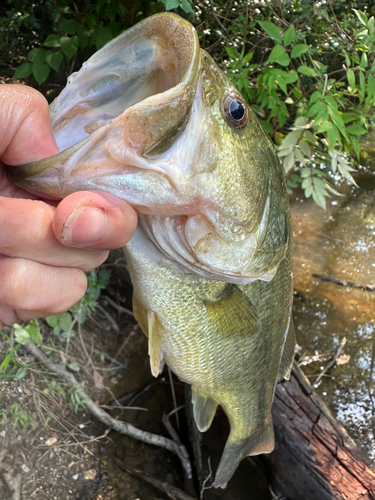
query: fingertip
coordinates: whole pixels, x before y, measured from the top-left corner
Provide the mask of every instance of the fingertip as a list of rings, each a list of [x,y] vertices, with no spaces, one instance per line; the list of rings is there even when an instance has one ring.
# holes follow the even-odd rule
[[[96,192],[79,192],[71,195],[62,200],[56,210],[53,226],[56,238],[64,245],[78,248],[110,250],[124,246],[131,239],[137,224],[137,213],[126,201],[108,193]]]

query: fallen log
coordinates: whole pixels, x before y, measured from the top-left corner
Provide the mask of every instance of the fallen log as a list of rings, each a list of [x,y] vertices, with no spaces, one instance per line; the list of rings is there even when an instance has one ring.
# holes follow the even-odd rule
[[[274,489],[289,500],[375,500],[375,468],[361,453],[342,425],[334,418],[325,404],[318,395],[314,393],[310,383],[295,363],[290,381],[282,381],[277,386],[272,412],[276,438],[276,446],[274,452],[264,457],[270,469]]]

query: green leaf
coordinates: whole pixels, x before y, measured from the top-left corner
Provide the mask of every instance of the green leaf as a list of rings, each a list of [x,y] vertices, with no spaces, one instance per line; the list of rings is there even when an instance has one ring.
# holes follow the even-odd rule
[[[291,53],[291,57],[294,58],[299,57],[303,54],[307,52],[309,50],[309,46],[305,44],[298,44],[294,46]]]
[[[48,50],[46,54],[46,61],[52,69],[56,70],[57,71],[63,59],[63,54],[61,51],[55,52]]]
[[[312,178],[310,175],[309,177],[305,177],[302,182],[301,186],[304,190],[307,187],[312,185]]]
[[[283,167],[285,172],[287,172],[291,170],[294,166],[295,164],[295,160],[294,151],[287,156],[286,155],[283,161]]]
[[[362,54],[360,65],[360,67],[364,69],[366,68],[368,64],[367,55],[364,51]]]
[[[229,56],[230,57],[235,60],[238,58],[237,54],[233,47],[230,47],[226,46],[224,47],[226,51]]]
[[[44,318],[46,322],[49,326],[53,328],[57,326],[58,324],[58,316],[54,315],[55,316],[49,316],[45,318]]]
[[[16,323],[13,326],[14,331],[15,339],[18,344],[25,345],[30,341],[30,336],[26,329],[25,329],[20,325]]]
[[[360,71],[359,75],[360,83],[360,88],[363,94],[365,93],[366,84],[365,83],[365,77],[363,71]]]
[[[300,150],[303,154],[305,157],[310,159],[312,155],[312,152],[311,147],[308,142],[301,139],[300,139],[298,143]]]
[[[181,7],[184,12],[189,14],[195,14],[195,12],[193,8],[190,0],[181,0]]]
[[[88,46],[90,42],[91,38],[91,32],[86,30],[81,26],[77,33],[77,35],[79,39],[79,44],[80,48],[84,48]]]
[[[59,316],[59,324],[63,330],[63,331],[67,331],[71,328],[72,322],[73,321],[72,318],[71,314],[68,312],[64,313]]]
[[[353,70],[352,69],[348,69],[347,72],[347,79],[350,86],[353,90],[355,87],[355,74]]]
[[[339,142],[340,142],[338,129],[337,128],[333,123],[332,126],[329,130],[328,130],[326,134],[328,145],[328,149],[331,150],[335,148],[337,140]]]
[[[98,50],[111,40],[113,39],[112,31],[108,28],[98,28],[93,32],[91,43],[95,44],[97,50]]]
[[[77,50],[79,45],[79,38],[75,35],[71,37],[61,37],[60,40],[61,44],[61,48],[63,52],[68,59],[70,59],[73,57]]]
[[[368,80],[368,85],[367,92],[370,98],[375,99],[375,78],[370,74],[369,73]]]
[[[42,342],[42,338],[37,321],[34,319],[30,321],[30,322],[25,328],[25,330],[29,333],[30,337],[30,340],[39,346]]]
[[[307,130],[305,130],[303,134],[303,136],[310,144],[314,145],[318,144],[317,143],[316,139],[314,135],[311,131]]]
[[[316,76],[316,73],[314,69],[304,65],[302,65],[298,67],[297,71],[302,74],[308,76]]]
[[[43,45],[47,47],[60,47],[60,36],[56,34],[50,34],[52,35],[48,35],[48,36],[44,42]]]
[[[326,199],[321,192],[315,191],[313,191],[312,194],[313,199],[319,206],[325,210],[326,208]]]
[[[366,27],[367,27],[368,23],[368,19],[366,15],[366,14],[361,11],[359,11],[355,9],[353,9],[353,10],[357,16],[360,22]]]
[[[289,57],[285,50],[285,48],[280,45],[276,45],[272,50],[267,61],[268,62],[276,62],[281,65],[284,66],[288,66],[290,61]]]
[[[258,21],[258,23],[262,28],[271,38],[277,42],[282,43],[282,33],[280,29],[278,28],[272,23],[268,21]]]
[[[283,41],[284,46],[288,46],[289,45],[294,41],[295,37],[295,29],[293,25],[292,24],[284,34]]]
[[[375,20],[373,15],[369,20],[367,25],[369,32],[370,36],[374,36],[374,22]]]
[[[46,50],[41,48],[34,48],[36,49],[32,49],[28,54],[27,57],[30,62],[40,63],[41,64],[45,62]]]
[[[81,27],[80,23],[74,19],[65,19],[60,22],[59,27],[60,30],[67,33],[68,35],[72,35],[76,34]]]
[[[271,134],[273,132],[273,128],[272,124],[267,121],[261,120],[263,121],[260,121],[261,124],[266,133]]]
[[[180,3],[179,0],[165,0],[161,3],[164,3],[166,10],[168,11],[179,7]]]
[[[354,125],[354,124],[346,127],[346,130],[349,134],[358,136],[366,134],[367,132],[365,129],[358,125]]]
[[[357,119],[358,119],[358,115],[354,113],[344,113],[341,115],[345,124]]]
[[[319,127],[316,132],[318,134],[320,134],[326,132],[330,129],[331,129],[333,125],[332,122],[326,119],[324,119],[321,123]]]
[[[272,62],[277,60],[278,59],[286,53],[285,48],[281,45],[276,45],[272,50],[268,58],[268,62]]]
[[[254,54],[254,52],[250,52],[243,57],[243,62],[246,64],[248,64],[252,58]]]
[[[21,79],[25,78],[31,74],[32,70],[32,63],[28,62],[20,65],[15,71],[14,76],[13,78],[20,79]]]
[[[283,91],[286,95],[287,93],[287,85],[284,78],[280,76],[276,80],[279,86]],[[293,101],[292,102],[293,104]]]
[[[46,81],[50,72],[50,68],[47,63],[39,64],[41,63],[33,63],[32,67],[32,71],[33,75],[38,83],[40,85]]]
[[[26,367],[25,366],[21,366],[21,368],[20,366],[13,377],[12,377],[14,381],[17,381],[22,379],[26,377],[28,373],[28,371]]]
[[[78,362],[72,362],[68,364],[67,367],[71,370],[75,372],[79,372],[80,369],[78,364],[76,363]]]
[[[296,130],[288,133],[284,138],[278,150],[287,149],[291,147],[295,147],[302,134],[302,130]]]

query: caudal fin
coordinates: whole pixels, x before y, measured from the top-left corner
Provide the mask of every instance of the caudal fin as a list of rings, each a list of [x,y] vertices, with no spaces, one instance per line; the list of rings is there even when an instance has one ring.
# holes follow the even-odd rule
[[[224,489],[236,470],[240,461],[247,456],[255,455],[272,452],[274,448],[274,433],[272,419],[262,431],[252,435],[245,439],[238,441],[231,441],[231,437],[230,435],[225,446],[223,454],[215,477],[214,486],[216,488],[220,487]]]

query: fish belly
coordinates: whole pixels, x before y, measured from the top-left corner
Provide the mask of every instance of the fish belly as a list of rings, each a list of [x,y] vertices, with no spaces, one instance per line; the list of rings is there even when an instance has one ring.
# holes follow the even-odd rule
[[[210,426],[218,404],[222,406],[229,420],[231,429],[215,480],[215,486],[225,487],[241,459],[248,455],[271,452],[274,445],[271,411],[274,392],[285,342],[289,330],[292,286],[288,258],[282,262],[274,279],[270,282],[256,281],[248,285],[236,285],[200,278],[178,268],[158,252],[139,227],[131,241],[124,249],[134,287],[134,311],[137,319],[149,339],[149,350],[152,373],[157,377],[165,362],[180,379],[192,385],[194,415],[199,430],[204,431]]]

